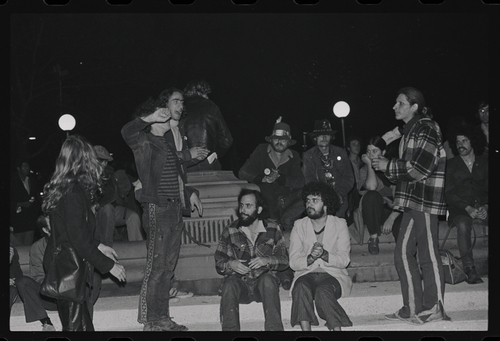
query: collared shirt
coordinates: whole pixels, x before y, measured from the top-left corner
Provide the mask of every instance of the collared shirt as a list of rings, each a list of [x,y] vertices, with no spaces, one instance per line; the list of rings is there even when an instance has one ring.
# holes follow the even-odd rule
[[[253,244],[241,227],[238,227],[238,220],[237,220],[223,230],[220,236],[219,243],[214,255],[217,272],[222,275],[231,275],[236,273],[228,266],[228,261],[237,259],[241,261],[248,261],[253,258],[258,257],[268,257],[269,261],[269,268],[272,270],[284,270],[288,265],[288,254],[285,242],[281,232],[276,224],[270,221],[267,222],[267,226],[260,222],[265,231],[259,233]]]
[[[488,203],[488,157],[477,155],[476,154],[471,173],[466,164],[460,156],[456,156],[448,161],[446,169],[446,184],[445,188],[446,194],[446,201],[449,206],[450,214],[450,218],[453,219],[455,215],[461,214],[467,214],[464,209],[468,206],[477,207]]]
[[[268,153],[270,158],[275,166],[276,169],[281,165],[285,163],[290,159],[293,158],[293,153],[289,150],[291,149],[287,149],[282,153],[280,158],[274,149],[273,149],[269,143],[267,150]]]
[[[251,232],[248,226],[242,226],[240,227],[247,237],[252,243],[252,245],[254,245],[259,233],[263,232],[263,233],[267,232],[262,222],[259,219],[256,231],[253,234],[252,230]]]

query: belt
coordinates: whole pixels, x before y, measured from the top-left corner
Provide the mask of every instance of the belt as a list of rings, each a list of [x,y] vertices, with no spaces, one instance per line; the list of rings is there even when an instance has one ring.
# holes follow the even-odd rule
[[[159,197],[159,203],[160,205],[164,204],[179,203],[181,202],[180,197]]]

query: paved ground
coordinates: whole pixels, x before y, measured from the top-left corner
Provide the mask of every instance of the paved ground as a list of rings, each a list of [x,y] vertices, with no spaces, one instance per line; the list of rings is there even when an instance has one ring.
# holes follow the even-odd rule
[[[480,332],[482,335],[491,336],[486,332],[497,325],[489,325],[488,311],[489,313],[488,248],[487,237],[480,236],[474,249],[474,256],[478,270],[484,280],[482,284],[470,285],[465,282],[455,285],[447,285],[445,295],[445,309],[453,322],[434,322],[419,326],[409,325],[403,322],[385,320],[382,315],[394,312],[402,306],[399,282],[394,268],[393,259],[394,243],[390,236],[381,236],[380,255],[373,256],[368,253],[366,244],[362,246],[352,242],[351,259],[349,273],[354,283],[351,297],[341,299],[340,302],[352,320],[354,326],[342,329],[347,332],[360,332],[362,336],[380,335],[370,332],[391,331],[411,331],[416,340],[420,340],[421,336],[438,335],[433,332],[453,331],[457,332],[460,340],[467,335],[464,331]],[[96,331],[109,331],[102,340],[108,341],[109,337],[126,337],[135,341],[134,335],[142,335],[142,325],[137,322],[138,296],[142,278],[143,264],[142,260],[132,260],[127,266],[128,283],[124,286],[119,286],[108,280],[103,287],[98,301],[95,306],[94,323]],[[203,332],[195,335],[211,335],[202,333],[208,331],[220,331],[219,314],[220,296],[211,295],[218,286],[217,279],[203,279],[197,286],[181,288],[193,291],[202,287],[211,289],[197,291],[205,294],[181,299],[177,302],[171,304],[171,314],[176,322],[186,325],[191,332]],[[22,303],[18,302],[13,305],[9,324],[15,338],[5,335],[7,339],[20,339],[31,340],[35,334],[20,334],[21,331],[41,331],[40,322],[26,323]],[[252,303],[240,307],[242,330],[252,332],[263,331],[263,320],[262,304]],[[280,290],[282,315],[285,331],[295,331],[301,333],[299,326],[292,327],[289,321],[290,317],[291,299],[288,291]],[[453,231],[446,246],[456,255],[458,255]],[[48,312],[57,330],[62,330],[57,312]],[[328,331],[320,319],[320,326],[313,326],[313,332]],[[447,227],[441,223],[440,236],[445,234]],[[206,338],[187,339],[199,341]],[[188,281],[180,285],[191,285]],[[207,252],[202,247],[200,251]],[[5,336],[0,331],[0,337]],[[481,338],[468,338],[476,340]]]
[[[407,330],[420,331],[488,331],[488,278],[485,277],[482,284],[470,285],[465,282],[452,286],[447,284],[445,296],[445,308],[448,315],[452,318],[452,322],[433,322],[419,326],[414,326],[398,321],[388,321],[383,318],[384,314],[393,312],[400,308],[402,304],[399,282],[355,283],[350,297],[341,299],[341,303],[353,322],[353,326],[342,330],[347,331],[383,331],[392,330],[403,331]],[[133,332],[142,330],[142,325],[137,322],[138,295],[129,296],[100,298],[95,306],[94,323],[96,331]],[[186,325],[190,331],[220,331],[219,316],[220,296],[194,296],[189,298],[182,298],[177,302],[171,304],[171,314],[176,322]],[[263,313],[261,304],[254,302],[248,305],[240,305],[241,330],[250,331],[263,331]],[[25,323],[23,307],[21,303],[16,303],[11,312],[10,325],[11,331],[40,331],[40,322]],[[292,327],[289,322],[291,303],[289,291],[281,291],[282,312],[285,331],[301,331],[299,326]],[[48,312],[56,328],[61,331],[60,322],[56,312]],[[320,320],[320,326],[313,327],[313,331],[327,331],[324,322]]]

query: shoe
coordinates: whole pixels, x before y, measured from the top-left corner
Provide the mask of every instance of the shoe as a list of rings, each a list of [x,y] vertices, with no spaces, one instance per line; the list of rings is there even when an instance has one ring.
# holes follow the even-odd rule
[[[176,303],[180,301],[181,300],[177,297],[170,297],[169,299],[169,303]]]
[[[42,327],[42,331],[56,331],[55,327],[51,324],[47,323],[44,323]]]
[[[396,311],[395,313],[389,314],[384,315],[384,318],[388,320],[400,320],[400,317],[398,316],[405,316],[409,314],[405,312],[408,311],[409,311],[409,307],[405,306],[403,306],[403,307]]]
[[[292,282],[291,280],[287,279],[285,279],[281,284],[281,285],[284,291],[285,290],[290,290]]]
[[[417,317],[425,323],[431,322],[434,321],[451,321],[451,317],[447,316],[445,312],[442,304],[440,300],[435,306],[428,310],[423,311],[417,314]]]
[[[186,326],[177,324],[177,323],[173,321],[171,317],[168,318],[160,321],[156,321],[155,324],[161,328],[161,330],[166,331],[187,331],[188,329]]]
[[[374,238],[370,238],[368,242],[368,247],[369,253],[373,255],[377,255],[379,252],[379,248],[378,243],[379,245],[379,241],[378,237]]]
[[[403,317],[401,314],[401,310],[405,308],[401,308],[401,309],[395,312],[396,313],[388,314],[384,315],[384,318],[388,320],[394,320],[392,321],[399,320],[409,324],[416,325],[422,325],[424,322],[421,320],[415,315],[408,317]]]
[[[143,331],[163,331],[163,329],[159,326],[152,322],[147,322],[144,326]]]
[[[467,278],[466,280],[468,284],[476,284],[483,283],[483,280],[478,276],[476,271],[475,266],[471,266],[464,269],[465,272],[467,276]]]
[[[188,298],[193,296],[195,295],[191,292],[189,292],[177,291],[176,297],[181,298]]]

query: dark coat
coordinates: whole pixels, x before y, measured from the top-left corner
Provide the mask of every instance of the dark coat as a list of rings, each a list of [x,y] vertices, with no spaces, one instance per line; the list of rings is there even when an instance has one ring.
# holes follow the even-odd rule
[[[448,221],[452,222],[457,215],[468,215],[465,209],[468,206],[477,207],[488,203],[488,160],[485,156],[476,155],[471,174],[461,156],[457,156],[447,161],[446,169],[445,188],[445,195],[446,201],[450,215]]]
[[[55,234],[56,245],[67,244],[73,247],[79,256],[86,260],[103,274],[109,272],[114,265],[114,261],[103,254],[98,248],[99,242],[94,237],[95,228],[96,226],[94,213],[92,212],[90,202],[90,195],[79,185],[74,185],[62,196],[57,205],[49,214],[51,225],[51,233]],[[48,239],[47,246],[43,262],[46,272],[53,257],[54,243],[52,237]]]
[[[29,194],[27,191],[16,170],[16,172],[11,176],[10,199],[10,224],[14,229],[14,233],[17,233],[35,230],[36,228],[36,221],[40,212],[40,208],[41,204],[39,196],[39,190],[37,182],[34,176],[30,174],[28,175],[30,184],[30,189]],[[30,207],[21,207],[21,211],[17,214],[17,204],[23,202],[28,202],[33,196],[34,200]]]
[[[331,164],[330,173],[334,176],[335,185],[334,187],[337,193],[345,200],[349,192],[353,187],[355,181],[351,163],[345,150],[339,147],[330,144],[329,147],[330,152],[329,156]],[[322,154],[318,147],[314,146],[303,154],[303,170],[306,183],[313,181],[327,182],[325,175],[325,170],[321,158]]]
[[[122,136],[129,147],[132,149],[139,178],[142,184],[142,189],[139,190],[138,201],[142,203],[149,203],[160,204],[160,199],[158,195],[158,190],[163,169],[166,162],[168,153],[173,153],[177,155],[176,151],[168,142],[166,145],[160,142],[156,136],[145,130],[151,123],[146,122],[138,117],[126,124],[121,130]],[[197,189],[187,186],[182,189],[184,193],[185,209],[183,214],[189,214],[190,210],[190,198],[193,192],[198,194]],[[176,156],[176,167],[182,179],[184,184],[188,182],[182,166],[182,161]]]

